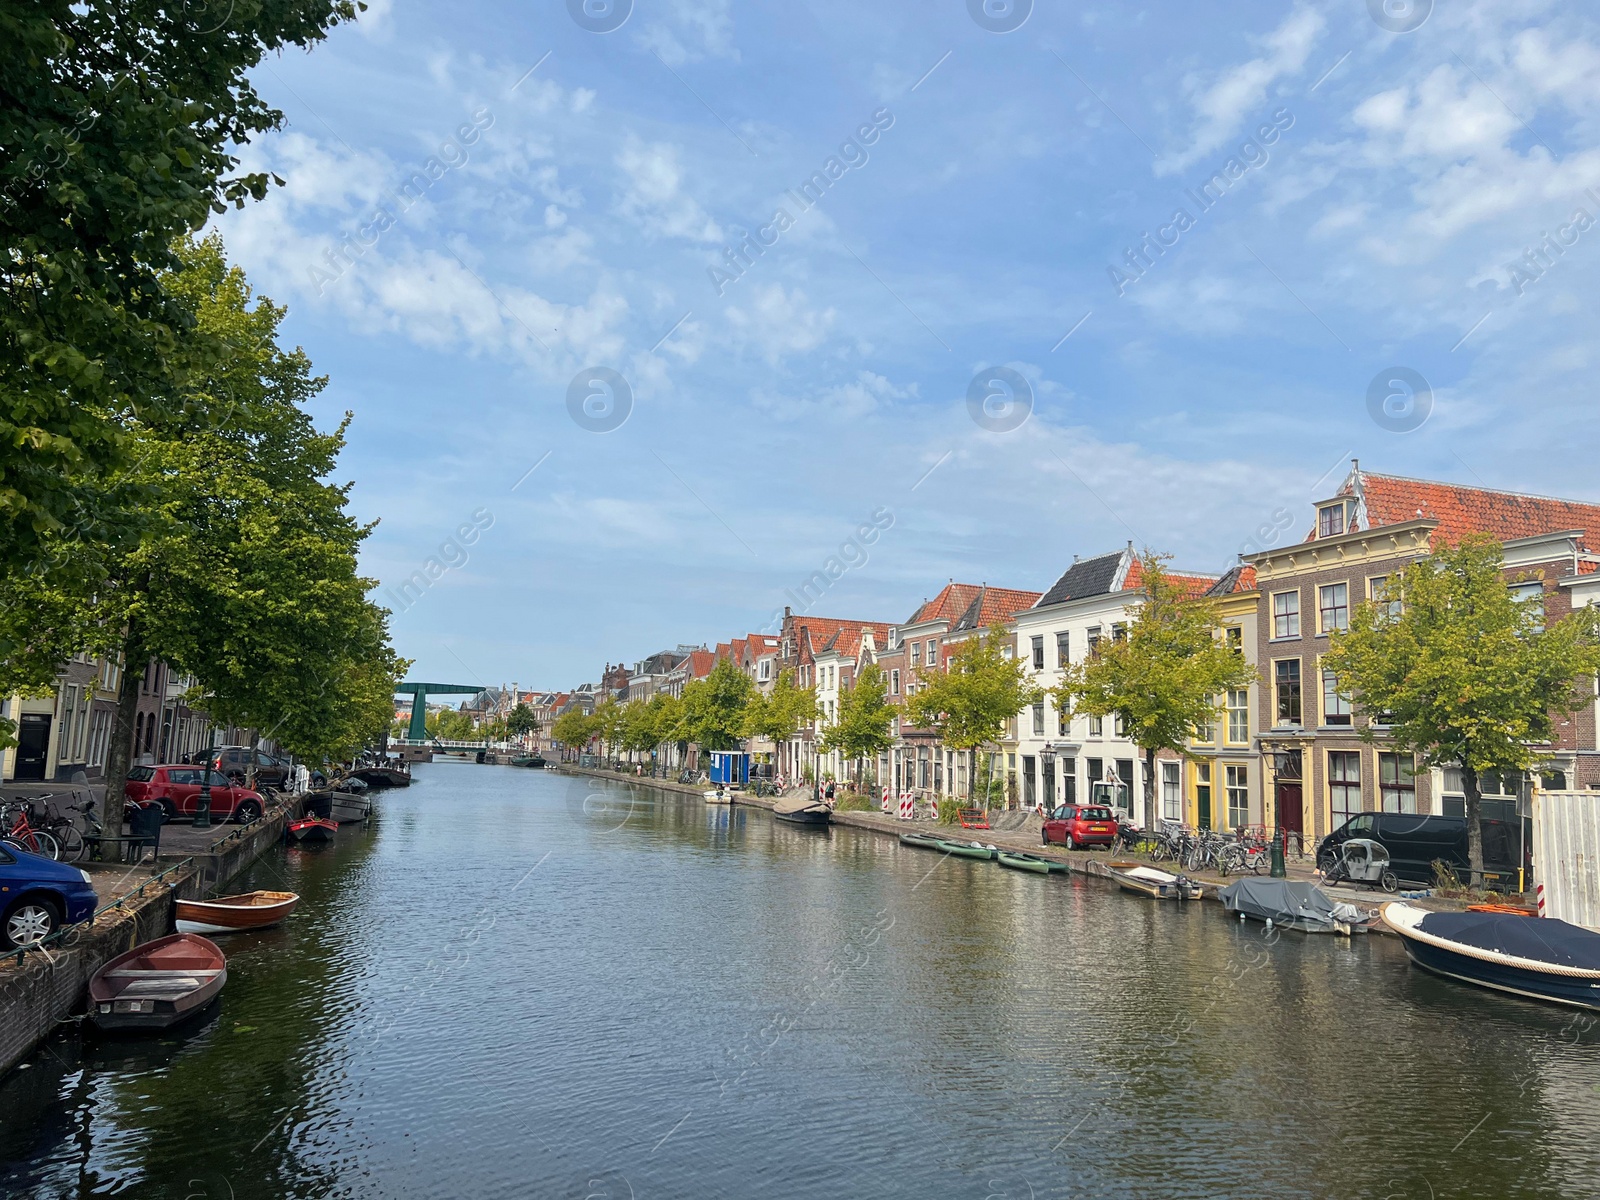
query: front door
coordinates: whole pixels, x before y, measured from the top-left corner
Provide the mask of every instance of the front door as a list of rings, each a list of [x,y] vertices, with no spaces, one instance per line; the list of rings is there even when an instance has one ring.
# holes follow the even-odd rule
[[[1292,782],[1279,781],[1276,785],[1276,813],[1277,825],[1280,833],[1290,835],[1300,840],[1303,830],[1302,795],[1302,783],[1298,781]]]
[[[1056,801],[1055,770],[1055,761],[1051,759],[1044,759],[1041,764],[1042,774],[1042,803],[1047,809],[1054,806]]]
[[[1025,755],[1022,759],[1023,781],[1023,805],[1026,809],[1035,807],[1037,800],[1034,757]]]
[[[1209,831],[1212,827],[1212,763],[1197,763],[1195,792],[1196,796],[1196,817],[1197,829]]]
[[[41,781],[45,780],[52,719],[50,714],[24,714],[20,716],[14,779],[18,781]]]

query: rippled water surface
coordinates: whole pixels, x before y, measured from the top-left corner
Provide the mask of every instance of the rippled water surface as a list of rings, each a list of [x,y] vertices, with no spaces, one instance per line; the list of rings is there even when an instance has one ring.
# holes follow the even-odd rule
[[[284,850],[258,865],[248,885],[300,891],[301,908],[281,930],[227,940],[231,975],[219,1010],[201,1026],[164,1041],[98,1042],[63,1033],[0,1084],[0,1195],[7,1197],[813,1197],[1568,1197],[1600,1195],[1600,1027],[1583,1015],[1461,988],[1413,970],[1390,938],[1266,937],[1208,905],[1162,906],[1085,879],[1044,878],[913,849],[866,831],[785,827],[760,810],[707,808],[694,798],[519,769],[442,763],[419,767],[413,788],[380,795],[381,821],[325,850]]]

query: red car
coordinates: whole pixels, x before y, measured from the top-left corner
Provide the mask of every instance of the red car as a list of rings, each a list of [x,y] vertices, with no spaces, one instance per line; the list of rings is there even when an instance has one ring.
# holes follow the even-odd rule
[[[1068,804],[1056,808],[1043,823],[1042,840],[1044,844],[1059,843],[1070,849],[1098,846],[1110,848],[1118,833],[1118,824],[1110,808],[1098,805]]]
[[[132,767],[128,770],[124,798],[142,806],[154,803],[160,804],[168,820],[196,814],[205,767],[179,764]],[[263,813],[262,797],[255,791],[232,784],[226,776],[214,770],[210,772],[211,796],[211,814],[216,820],[231,819],[245,824],[258,819]]]

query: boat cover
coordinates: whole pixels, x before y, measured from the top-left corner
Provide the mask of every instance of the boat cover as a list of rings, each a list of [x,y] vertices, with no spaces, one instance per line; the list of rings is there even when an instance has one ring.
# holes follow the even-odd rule
[[[795,814],[803,812],[816,810],[827,811],[827,807],[823,802],[807,796],[779,800],[774,806],[773,812],[783,814]]]
[[[1481,949],[1552,964],[1600,971],[1600,933],[1556,919],[1506,914],[1466,912],[1441,912],[1428,914],[1417,925],[1424,932]]]
[[[1261,920],[1271,920],[1278,924],[1296,924],[1303,928],[1332,929],[1336,922],[1360,921],[1360,914],[1348,905],[1336,903],[1314,883],[1263,878],[1242,878],[1228,885],[1218,894],[1228,911],[1236,911]]]

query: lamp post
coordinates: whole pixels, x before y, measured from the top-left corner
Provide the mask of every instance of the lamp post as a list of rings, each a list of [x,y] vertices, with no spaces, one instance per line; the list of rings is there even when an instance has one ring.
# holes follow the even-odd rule
[[[1054,770],[1056,755],[1056,748],[1052,742],[1047,741],[1041,749],[1040,754],[1042,773],[1050,782],[1050,795],[1043,805],[1044,811],[1049,812],[1054,806],[1054,789],[1055,785]]]
[[[211,814],[211,788],[210,779],[212,767],[212,757],[215,744],[215,726],[208,721],[208,748],[202,771],[202,778],[195,816],[191,825],[195,828],[208,828],[212,827]]]

